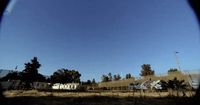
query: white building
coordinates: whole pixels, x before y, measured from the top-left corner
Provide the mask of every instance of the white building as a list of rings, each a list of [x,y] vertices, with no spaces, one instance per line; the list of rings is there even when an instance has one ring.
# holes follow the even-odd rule
[[[77,90],[79,86],[79,83],[69,83],[63,84],[59,83],[55,83],[54,85],[53,83],[52,89],[56,89],[69,90]]]

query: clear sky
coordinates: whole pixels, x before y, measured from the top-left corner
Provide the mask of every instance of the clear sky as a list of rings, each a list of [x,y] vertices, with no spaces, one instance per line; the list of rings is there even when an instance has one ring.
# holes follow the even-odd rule
[[[200,70],[200,44],[199,27],[197,21],[193,12],[185,0],[18,0],[14,6],[13,10],[5,16],[1,25],[0,36],[0,69],[14,69],[18,64],[18,70],[24,69],[24,63],[30,61],[34,56],[38,57],[39,61],[42,65],[38,72],[46,75],[50,75],[55,71],[60,68],[77,69],[82,75],[81,79],[84,80],[95,78],[98,82],[101,78],[102,74],[106,74],[110,72],[113,74],[120,74],[124,76],[125,74],[130,73],[133,75],[138,76],[141,69],[141,65],[145,63],[150,64],[157,74],[166,73],[169,68],[177,68],[174,52],[175,51],[181,52],[177,54],[179,58],[182,71],[183,70]]]

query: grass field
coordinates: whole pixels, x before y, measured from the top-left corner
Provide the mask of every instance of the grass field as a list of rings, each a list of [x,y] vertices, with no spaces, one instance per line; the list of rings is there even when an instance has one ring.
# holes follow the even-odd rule
[[[0,105],[194,105],[196,102],[192,96],[193,94],[194,96],[194,92],[187,92],[187,94],[185,97],[179,96],[169,96],[169,92],[159,92],[161,93],[155,92],[148,92],[144,93],[136,92],[89,92],[39,92],[35,90],[30,90],[32,91],[5,91],[4,93],[5,99],[1,101]]]
[[[116,81],[104,82],[99,83],[98,87],[99,86],[101,88],[105,87],[109,88],[114,87],[128,87],[130,83],[141,83],[143,82],[151,79],[152,80],[163,80],[167,82],[168,80],[172,80],[176,77],[179,80],[183,80],[187,83],[188,83],[190,79],[188,74],[184,74],[179,72],[173,72],[173,73],[162,75],[154,75],[142,77],[138,79],[133,78],[120,80]]]

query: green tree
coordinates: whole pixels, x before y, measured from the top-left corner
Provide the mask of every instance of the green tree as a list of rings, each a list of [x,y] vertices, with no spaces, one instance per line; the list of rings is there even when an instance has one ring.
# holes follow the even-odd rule
[[[93,84],[92,83],[91,80],[87,80],[86,84],[89,85]]]
[[[117,79],[117,75],[113,75],[113,80],[116,81]]]
[[[96,84],[96,83],[95,79],[92,79],[92,84]]]
[[[80,83],[80,79],[81,75],[77,70],[69,70],[70,74],[72,80],[69,82]]]
[[[172,92],[172,94],[176,92],[177,96],[179,96],[179,92],[182,92],[183,96],[187,95],[185,94],[185,90],[187,86],[184,80],[179,80],[175,77],[173,80],[169,80],[168,83],[168,88],[176,91],[174,92]],[[170,92],[170,94],[171,94],[171,93]]]
[[[25,86],[26,88],[30,88],[30,84],[31,84],[36,81],[45,81],[45,77],[41,74],[38,73],[38,69],[42,66],[41,65],[38,61],[37,57],[33,57],[35,58],[31,59],[31,62],[25,63],[25,68],[22,72],[21,75],[22,73],[22,79],[20,79],[24,82],[25,82],[26,85]]]
[[[173,73],[182,73],[176,68],[171,68],[168,70],[168,74]]]
[[[117,80],[121,80],[121,77],[118,73],[117,76]]]
[[[128,79],[132,78],[131,74],[129,73],[127,74],[126,75],[126,79]]]
[[[102,75],[101,80],[102,78],[102,82],[108,82],[109,81],[109,77],[106,75]]]
[[[112,75],[113,74],[109,73],[108,74],[109,81],[112,81]]]
[[[141,71],[141,75],[140,73],[141,76],[154,75],[154,70],[151,69],[151,65],[149,64],[144,64],[140,67],[142,68]]]
[[[168,88],[170,88],[174,90],[176,90],[185,89],[186,87],[185,81],[183,80],[179,80],[175,77],[173,80],[169,80],[168,83]]]
[[[72,82],[76,83],[80,83],[80,79],[81,75],[78,71],[74,70],[70,70],[62,68],[63,69],[59,69],[52,74],[54,75],[51,75],[51,82],[54,83],[74,83]]]
[[[120,80],[121,78],[122,77],[118,74],[113,76],[114,77],[114,81]]]
[[[39,73],[38,72],[37,78],[37,82],[47,82],[48,78],[47,79],[43,76],[45,75],[43,75]]]

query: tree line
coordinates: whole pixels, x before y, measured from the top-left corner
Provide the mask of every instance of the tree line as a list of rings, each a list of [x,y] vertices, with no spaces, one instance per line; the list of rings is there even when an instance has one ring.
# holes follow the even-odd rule
[[[55,71],[50,77],[46,77],[38,72],[38,70],[41,66],[41,65],[38,60],[37,57],[33,57],[30,62],[24,64],[25,68],[24,70],[20,71],[14,71],[6,75],[5,77],[1,78],[0,77],[0,81],[21,80],[20,81],[24,83],[24,87],[28,89],[32,86],[30,85],[34,83],[32,82],[48,82],[53,84],[54,83],[80,83],[80,79],[81,75],[77,70],[71,70],[62,68]]]
[[[112,75],[111,73],[106,74],[108,75],[103,74],[101,78],[101,82],[106,82],[115,81],[123,79],[132,79],[130,78],[134,79],[134,78],[131,74],[131,73],[126,74],[125,77],[126,78],[122,78],[119,74]],[[143,76],[155,75],[155,71],[152,69],[150,64],[145,64],[141,65],[141,73],[138,75]],[[168,70],[168,74],[175,72],[182,73],[176,68],[171,68]]]
[[[85,82],[81,82],[80,80],[81,74],[76,70],[71,70],[63,68],[59,69],[56,70],[50,77],[46,77],[38,72],[38,71],[41,66],[41,65],[39,62],[37,57],[32,57],[34,58],[30,60],[31,61],[24,64],[25,68],[24,70],[20,71],[14,71],[2,78],[0,78],[0,81],[19,80],[25,83],[25,87],[30,88],[30,84],[31,84],[34,82],[41,82],[56,83],[80,83],[88,85],[95,84],[97,84],[96,83],[95,79],[89,80],[88,80]],[[103,74],[101,78],[101,82],[117,81],[122,79],[122,76],[121,78],[120,74],[116,74],[112,75],[111,73],[106,74],[108,75]],[[153,75],[155,74],[154,70],[152,69],[150,64],[143,64],[141,67],[141,71],[140,76],[144,76]],[[175,72],[181,72],[177,70],[179,69],[173,68],[172,68],[168,70],[168,73]],[[130,79],[130,78],[134,79],[134,78],[129,72],[123,79]]]

